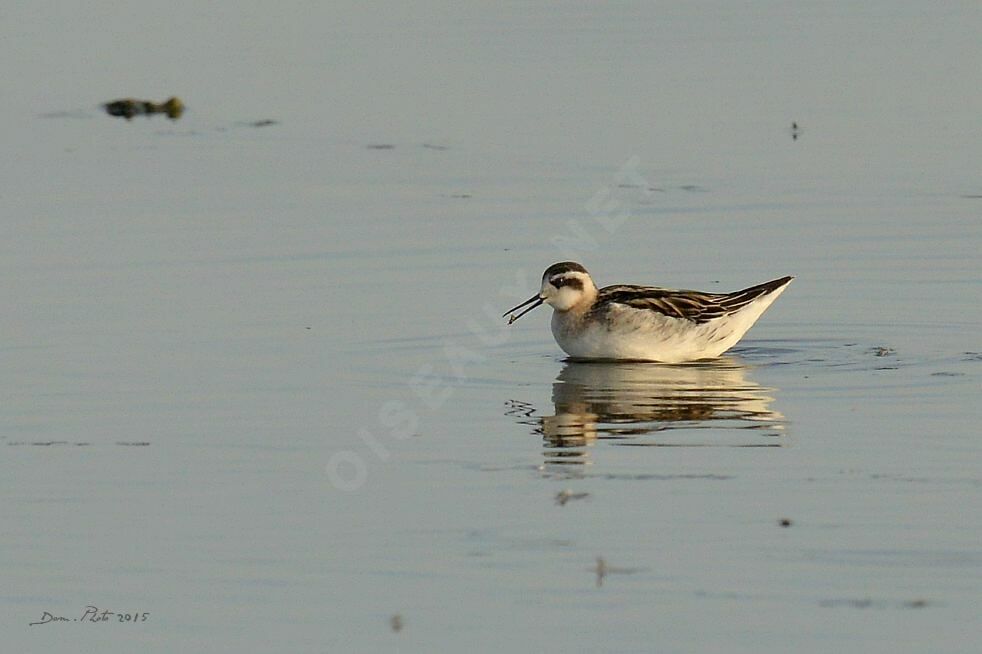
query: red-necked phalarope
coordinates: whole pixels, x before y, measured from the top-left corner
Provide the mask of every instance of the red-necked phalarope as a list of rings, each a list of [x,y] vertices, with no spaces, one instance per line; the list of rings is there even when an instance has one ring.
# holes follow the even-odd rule
[[[509,324],[543,303],[553,306],[552,331],[558,345],[573,358],[587,359],[642,360],[675,363],[717,357],[736,344],[794,278],[789,276],[731,293],[712,293],[631,285],[616,285],[598,289],[586,269],[576,262],[561,262],[548,267],[543,275],[540,292],[503,315],[507,315],[530,304],[523,312],[510,317]]]

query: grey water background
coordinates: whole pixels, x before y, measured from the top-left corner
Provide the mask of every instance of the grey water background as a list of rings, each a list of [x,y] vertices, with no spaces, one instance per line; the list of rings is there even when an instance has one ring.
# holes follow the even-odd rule
[[[0,626],[5,652],[350,651],[971,652],[982,635],[982,446],[982,265],[982,9],[978,3],[883,3],[280,3],[9,3],[1,10],[3,179],[0,195]],[[604,284],[630,282],[727,291],[790,273],[798,278],[738,347],[719,362],[691,366],[569,365],[553,342],[543,308],[507,329],[497,315],[532,293],[545,266],[574,255]],[[182,120],[109,118],[97,104],[126,95],[161,101],[175,93],[189,106]],[[139,623],[32,623],[45,612],[75,620],[87,607],[150,615]]]

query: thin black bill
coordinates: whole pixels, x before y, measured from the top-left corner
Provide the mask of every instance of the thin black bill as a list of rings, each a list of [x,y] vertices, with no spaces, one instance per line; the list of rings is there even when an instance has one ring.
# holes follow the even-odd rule
[[[504,313],[502,317],[507,316],[517,310],[530,304],[530,306],[520,313],[516,315],[511,315],[507,324],[511,324],[527,313],[541,305],[545,301],[537,294]]]

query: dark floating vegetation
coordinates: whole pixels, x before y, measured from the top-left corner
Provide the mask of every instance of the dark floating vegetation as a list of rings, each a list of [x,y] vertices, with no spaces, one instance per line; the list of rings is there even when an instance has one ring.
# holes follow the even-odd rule
[[[178,97],[171,97],[163,102],[157,103],[150,101],[127,98],[111,101],[102,105],[109,116],[123,117],[131,121],[134,116],[141,115],[151,116],[155,114],[165,114],[170,120],[178,120],[186,109],[183,103]]]

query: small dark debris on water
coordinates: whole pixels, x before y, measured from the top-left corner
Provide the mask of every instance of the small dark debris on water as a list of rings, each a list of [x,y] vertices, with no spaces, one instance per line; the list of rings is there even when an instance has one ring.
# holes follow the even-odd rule
[[[127,98],[115,100],[104,104],[103,107],[110,116],[123,117],[130,121],[135,115],[145,115],[149,117],[154,114],[164,114],[171,120],[179,120],[186,107],[178,97],[172,97],[158,104],[150,101]]]
[[[389,622],[391,630],[394,632],[400,632],[403,627],[403,619],[401,614],[395,614],[390,617]]]
[[[595,572],[596,576],[596,585],[598,588],[602,586],[604,579],[608,573],[608,568],[605,559],[598,556],[596,560]]]
[[[791,127],[790,132],[793,140],[797,141],[802,132],[802,130],[796,121],[793,121]]]
[[[596,576],[596,586],[601,587],[605,578],[611,574],[634,574],[645,570],[642,568],[627,568],[610,566],[602,556],[597,556],[595,565],[591,570]]]
[[[783,518],[778,521],[779,526],[786,528],[792,526],[793,522],[791,519],[787,518]]]
[[[375,150],[391,150],[395,149],[395,145],[391,144],[380,143],[378,144],[369,144],[365,147],[368,149]]]
[[[262,119],[254,121],[245,123],[247,126],[257,128],[278,125],[279,121],[272,119]]]
[[[574,500],[583,499],[589,496],[589,493],[585,492],[580,492],[576,493],[568,489],[565,489],[556,494],[555,499],[555,503],[558,505],[563,506],[570,501]]]
[[[827,599],[819,602],[820,606],[828,608],[834,608],[841,607],[859,609],[867,609],[871,608],[886,609],[893,608],[916,609],[926,608],[931,604],[928,600],[921,598],[895,603],[882,600],[874,600],[870,598],[842,598],[840,599]]]
[[[877,347],[870,348],[869,352],[875,356],[880,357],[890,356],[896,354],[896,350],[892,348],[885,346],[875,346]]]

